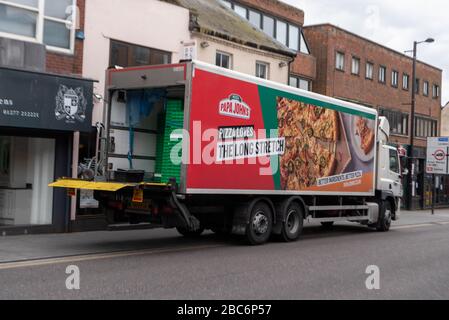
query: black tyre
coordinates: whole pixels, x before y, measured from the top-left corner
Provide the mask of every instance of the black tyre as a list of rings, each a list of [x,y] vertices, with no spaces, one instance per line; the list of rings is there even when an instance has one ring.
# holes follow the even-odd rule
[[[273,225],[272,211],[266,203],[262,202],[257,202],[254,206],[250,214],[250,218],[249,223],[246,229],[246,238],[248,242],[252,245],[260,245],[266,243],[270,237],[272,231]]]
[[[190,238],[195,238],[201,236],[201,235],[204,231],[204,228],[201,228],[195,231],[190,231],[182,227],[176,227],[177,231],[182,235],[185,237]]]
[[[296,241],[300,236],[303,230],[304,219],[304,215],[303,210],[301,206],[295,202],[293,202],[287,207],[286,213],[285,220],[282,225],[281,235],[281,239],[286,242]]]
[[[390,230],[391,225],[392,221],[393,212],[390,201],[382,201],[380,204],[379,217],[378,222],[376,226],[376,230],[380,232],[386,232]]]
[[[330,229],[334,226],[334,222],[321,222],[322,227],[327,228],[325,229]]]

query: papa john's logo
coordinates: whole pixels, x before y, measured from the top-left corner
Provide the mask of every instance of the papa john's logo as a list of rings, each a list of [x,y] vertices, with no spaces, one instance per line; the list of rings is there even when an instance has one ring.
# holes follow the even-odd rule
[[[244,119],[249,120],[251,116],[251,109],[243,100],[239,95],[235,94],[231,94],[227,99],[220,101],[219,106],[219,114],[225,116]]]
[[[75,89],[71,88],[70,89],[64,85],[60,85],[59,90],[56,97],[56,101],[55,116],[57,120],[62,120],[64,119],[66,123],[71,124],[77,121],[82,122],[86,119],[85,111],[86,111],[87,102],[84,96],[83,88],[80,87]]]

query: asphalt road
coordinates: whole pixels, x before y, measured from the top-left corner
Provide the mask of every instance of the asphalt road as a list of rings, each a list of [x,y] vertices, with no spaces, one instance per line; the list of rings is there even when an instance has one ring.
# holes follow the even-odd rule
[[[300,241],[289,244],[274,242],[258,247],[245,246],[235,239],[225,240],[208,233],[199,240],[184,242],[172,232],[168,236],[173,238],[171,245],[152,246],[151,248],[111,253],[99,253],[61,258],[42,259],[0,264],[0,299],[316,299],[449,299],[449,223],[405,225],[398,226],[388,233],[378,233],[359,226],[337,226],[329,232],[318,227],[309,227]],[[77,265],[80,271],[80,290],[68,290],[65,284],[67,276],[66,269],[68,265]],[[366,269],[371,264],[380,268],[380,290],[367,290],[365,283],[367,278]]]

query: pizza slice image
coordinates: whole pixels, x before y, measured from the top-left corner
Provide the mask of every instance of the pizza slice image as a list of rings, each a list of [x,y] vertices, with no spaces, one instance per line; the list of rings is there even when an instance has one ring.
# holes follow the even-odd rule
[[[358,117],[356,124],[357,129],[356,131],[359,136],[360,136],[361,144],[360,148],[363,150],[366,155],[368,155],[372,150],[374,146],[375,135],[374,130],[369,128],[367,121],[368,120],[361,117]]]

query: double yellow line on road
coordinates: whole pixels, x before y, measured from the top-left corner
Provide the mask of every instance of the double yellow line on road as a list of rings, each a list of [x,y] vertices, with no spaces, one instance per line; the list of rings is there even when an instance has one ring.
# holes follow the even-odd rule
[[[186,247],[169,248],[136,250],[128,251],[123,251],[104,253],[97,253],[81,255],[70,256],[51,258],[35,259],[31,260],[10,262],[0,263],[0,271],[5,270],[30,267],[35,267],[58,264],[67,264],[71,263],[89,261],[109,259],[115,258],[130,257],[167,253],[184,252],[197,250],[210,249],[225,247],[227,244],[215,244],[213,245],[209,245]],[[447,222],[439,222],[407,225],[392,227],[392,230],[414,229],[418,228],[449,225],[449,221]]]
[[[223,247],[226,245],[203,245],[205,246],[200,246],[176,248],[156,249],[126,251],[107,253],[90,254],[71,256],[52,258],[37,259],[22,261],[0,263],[0,271],[3,270],[31,267],[35,267],[48,265],[61,264],[80,262],[116,258],[129,257],[158,254],[163,253],[185,252],[190,251]]]

